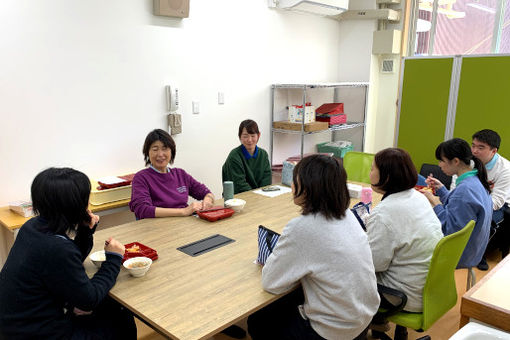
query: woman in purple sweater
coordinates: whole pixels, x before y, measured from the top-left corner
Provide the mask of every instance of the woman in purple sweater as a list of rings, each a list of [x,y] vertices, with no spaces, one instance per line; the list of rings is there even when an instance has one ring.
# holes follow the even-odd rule
[[[144,157],[147,168],[138,172],[133,179],[131,200],[129,206],[138,219],[175,216],[187,216],[198,210],[207,209],[213,207],[214,196],[205,185],[197,181],[190,175],[180,168],[170,168],[168,164],[173,164],[176,152],[176,146],[172,137],[162,129],[155,129],[147,135],[143,148]],[[202,202],[193,202],[188,205],[188,196],[190,196]]]

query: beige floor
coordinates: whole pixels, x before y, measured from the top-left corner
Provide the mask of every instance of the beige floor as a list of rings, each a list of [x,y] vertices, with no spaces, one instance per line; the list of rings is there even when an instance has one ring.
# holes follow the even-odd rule
[[[425,335],[430,335],[433,340],[447,340],[459,329],[460,311],[460,298],[466,292],[467,271],[464,269],[456,270],[455,277],[457,285],[458,299],[456,306],[447,313],[434,324],[430,329],[423,333],[419,333],[409,329],[409,340],[413,340],[421,337]],[[164,337],[158,334],[141,322],[137,320],[138,334],[138,339],[147,340],[158,340],[165,339]],[[497,251],[495,251],[489,254],[488,261],[490,267],[488,271],[483,272],[475,268],[475,272],[477,281],[487,274],[501,259],[501,254]],[[209,340],[231,340],[233,339],[220,333]],[[246,321],[239,323],[240,326],[246,329]],[[391,330],[388,334],[393,337],[393,325]],[[248,335],[247,340],[251,339]]]

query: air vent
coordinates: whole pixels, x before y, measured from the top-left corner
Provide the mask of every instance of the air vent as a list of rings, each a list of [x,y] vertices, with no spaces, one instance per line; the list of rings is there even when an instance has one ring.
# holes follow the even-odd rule
[[[290,10],[318,15],[323,16],[331,16],[338,15],[348,9],[349,0],[268,0],[268,6],[271,8],[276,8]]]
[[[340,20],[355,20],[366,19],[373,20],[371,19],[384,20],[394,21],[396,22],[400,21],[400,11],[395,10],[387,8],[382,9],[352,10],[345,11],[336,17]]]
[[[381,73],[394,73],[394,60],[392,59],[384,59],[383,58],[382,63]]]

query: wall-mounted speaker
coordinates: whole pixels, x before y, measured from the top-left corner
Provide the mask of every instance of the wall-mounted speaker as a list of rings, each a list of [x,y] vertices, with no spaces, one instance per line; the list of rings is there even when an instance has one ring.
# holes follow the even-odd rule
[[[153,0],[154,6],[154,13],[155,15],[172,17],[176,17],[185,18],[189,17],[189,0]]]

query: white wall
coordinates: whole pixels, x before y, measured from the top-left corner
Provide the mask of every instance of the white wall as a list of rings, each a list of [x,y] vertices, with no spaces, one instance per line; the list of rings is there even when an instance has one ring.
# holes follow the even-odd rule
[[[374,105],[370,105],[370,112],[371,119],[369,122],[370,131],[367,135],[367,146],[366,151],[375,153],[385,148],[393,147],[396,129],[396,123],[398,107],[397,108],[399,80],[400,56],[382,56],[372,55],[371,79],[374,90],[370,99]],[[385,74],[381,72],[382,58],[394,58],[394,73]]]
[[[376,20],[354,20],[352,21],[342,21],[341,26],[339,76],[339,81],[370,81],[370,88],[369,92],[365,141],[365,152],[375,153],[382,149],[393,146],[396,124],[400,61],[400,55],[372,55],[373,32],[378,29]],[[376,5],[374,0],[351,1],[349,9],[375,9]],[[390,74],[381,74],[381,63],[383,58],[394,59],[395,72]],[[387,29],[402,29],[404,19],[402,18],[399,23],[387,23]],[[405,3],[390,7],[394,9],[401,9]]]
[[[181,113],[183,117],[183,134],[176,137],[177,149],[176,166],[184,168],[196,178],[209,186],[219,198],[221,191],[221,166],[229,150],[238,144],[237,129],[239,122],[248,117],[257,120],[262,130],[261,147],[269,148],[270,106],[270,84],[292,82],[322,82],[344,80],[367,80],[354,75],[341,77],[354,66],[339,62],[341,55],[349,55],[352,51],[339,49],[341,39],[345,39],[345,25],[332,20],[269,9],[266,0],[250,1],[225,0],[221,1],[191,0],[190,18],[183,20],[152,16],[152,0],[127,1],[123,0],[1,0],[0,5],[0,114],[0,206],[12,200],[28,198],[31,181],[38,172],[50,166],[70,166],[83,171],[92,178],[108,175],[119,175],[136,171],[143,167],[142,144],[147,133],[153,128],[166,128],[164,84],[178,84],[180,91]],[[191,113],[191,100],[199,101],[201,113],[195,116]],[[225,105],[217,105],[217,91],[225,92]],[[362,72],[362,78],[369,74],[364,63],[357,66]],[[356,30],[347,32],[355,41]],[[353,56],[349,63],[356,63],[357,57]]]
[[[346,20],[340,22],[340,29],[342,33],[340,37],[339,70],[339,81],[359,81],[366,82],[370,81],[371,53],[372,47],[373,33],[377,28],[377,20]],[[349,6],[349,10],[364,9],[376,9],[375,0],[351,0]]]
[[[373,120],[371,125],[373,134],[370,134],[367,143],[367,151],[376,152],[384,148],[396,146],[394,142],[397,125],[398,103],[400,80],[401,56],[406,54],[406,51],[401,51],[400,55],[372,55],[371,80],[377,90],[371,98],[376,105],[372,105],[370,109]],[[392,7],[395,9],[400,9],[402,18],[399,23],[388,23],[386,29],[394,29],[403,31],[404,22],[405,2]],[[383,59],[392,59],[394,62],[394,73],[381,73]],[[406,36],[402,35],[402,41],[407,40]]]
[[[365,134],[365,139],[364,152],[371,152],[373,136],[375,133],[375,117],[371,108],[375,106],[374,95],[379,88],[373,84],[373,75],[371,74],[372,64],[371,65],[373,32],[377,29],[377,20],[347,20],[340,23],[342,34],[340,40],[339,69],[339,81],[359,81],[370,82],[369,89]],[[376,9],[375,1],[371,0],[359,0],[357,1],[351,1],[349,9]]]

